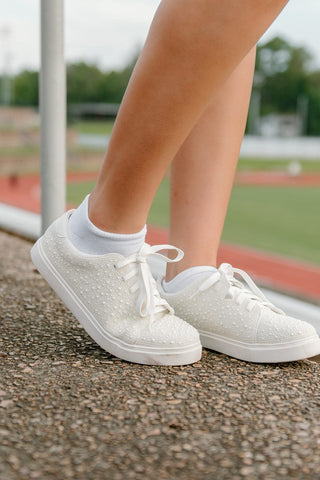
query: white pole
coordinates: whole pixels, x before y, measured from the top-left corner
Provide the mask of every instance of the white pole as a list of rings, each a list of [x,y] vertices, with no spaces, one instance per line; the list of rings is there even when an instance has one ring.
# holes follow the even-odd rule
[[[40,83],[40,107],[41,129],[41,214],[42,224],[41,228],[42,234],[52,222],[65,211],[66,198],[66,73],[64,55],[64,0],[41,0],[41,60]]]

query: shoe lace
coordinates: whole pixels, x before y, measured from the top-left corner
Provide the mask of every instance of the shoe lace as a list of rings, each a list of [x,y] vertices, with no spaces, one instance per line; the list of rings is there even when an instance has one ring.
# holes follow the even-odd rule
[[[265,307],[275,312],[275,313],[284,314],[284,312],[272,304],[265,296],[246,272],[238,268],[234,268],[229,264],[225,263],[220,266],[218,270],[208,277],[198,288],[198,292],[204,291],[214,286],[223,277],[227,280],[229,287],[225,294],[225,298],[233,298],[239,306],[244,305],[250,312],[257,304],[260,308]],[[237,274],[246,284],[248,288],[240,281],[233,276]]]
[[[123,280],[127,281],[135,277],[136,281],[131,285],[130,290],[131,294],[139,290],[139,295],[137,299],[137,308],[138,312],[141,317],[149,317],[153,321],[155,314],[166,312],[173,313],[173,309],[169,305],[160,295],[156,287],[156,283],[152,276],[147,260],[151,256],[157,257],[168,263],[172,263],[180,261],[183,257],[183,251],[170,245],[161,245],[151,246],[145,243],[138,253],[129,256],[124,259],[117,262],[114,268],[120,269],[129,265],[131,267],[127,273],[123,276]],[[176,257],[172,259],[158,252],[163,250],[172,250],[177,252]]]

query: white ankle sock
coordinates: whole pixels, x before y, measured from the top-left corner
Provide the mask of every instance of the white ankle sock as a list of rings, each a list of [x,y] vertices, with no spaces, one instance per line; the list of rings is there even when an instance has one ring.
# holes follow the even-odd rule
[[[128,256],[139,251],[145,241],[146,231],[146,225],[140,232],[132,234],[123,234],[106,232],[96,227],[90,220],[88,216],[88,204],[89,194],[77,209],[71,216],[68,223],[68,237],[72,244],[79,250],[84,253],[95,255],[101,255],[109,253],[117,253]]]
[[[173,278],[171,281],[167,282],[163,279],[162,284],[163,290],[167,293],[176,293],[187,287],[189,285],[202,276],[209,276],[207,275],[214,272],[218,270],[211,266],[195,266],[197,267],[192,267],[183,271]]]

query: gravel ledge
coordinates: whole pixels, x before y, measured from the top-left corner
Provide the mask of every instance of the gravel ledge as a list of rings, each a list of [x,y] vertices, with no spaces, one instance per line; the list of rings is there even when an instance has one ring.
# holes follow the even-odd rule
[[[140,479],[241,480],[320,479],[320,365],[311,360],[279,365],[261,365],[249,364],[204,350],[203,360],[192,366],[178,367],[150,367],[123,362],[102,351],[86,334],[41,277],[34,270],[29,257],[30,243],[0,231],[1,318],[0,453],[0,477],[7,480],[53,479],[114,480]]]

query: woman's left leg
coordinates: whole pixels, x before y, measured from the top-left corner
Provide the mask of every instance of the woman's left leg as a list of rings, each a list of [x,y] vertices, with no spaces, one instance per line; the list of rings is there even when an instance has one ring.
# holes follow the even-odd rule
[[[290,317],[269,302],[246,273],[226,263],[215,269],[217,253],[245,125],[251,88],[254,62],[254,51],[251,51],[233,72],[207,108],[176,156],[172,166],[171,217],[170,241],[185,251],[185,258],[175,266],[169,266],[167,280],[158,282],[160,294],[170,303],[177,315],[198,329],[203,346],[243,360],[263,363],[291,361],[316,355],[320,347],[318,335],[312,326]],[[241,278],[247,285],[243,284],[236,276]]]
[[[215,96],[190,134],[178,152],[171,166],[171,196],[170,219],[170,236],[169,243],[177,246],[184,251],[185,255],[182,261],[176,264],[167,265],[167,281],[183,270],[193,266],[206,265],[216,266],[218,248],[225,218],[247,116],[253,76],[255,57],[255,48],[249,52]]]

